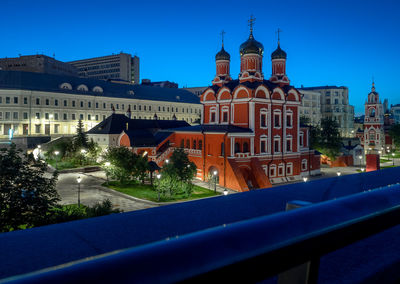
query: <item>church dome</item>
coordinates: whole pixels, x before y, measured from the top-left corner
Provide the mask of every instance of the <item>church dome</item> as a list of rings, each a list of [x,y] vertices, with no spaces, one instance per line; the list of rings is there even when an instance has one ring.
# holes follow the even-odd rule
[[[257,54],[262,56],[263,54],[264,48],[262,44],[254,39],[253,35],[251,32],[249,39],[240,45],[240,55],[251,54]]]
[[[224,50],[224,47],[222,46],[221,50],[216,54],[215,58],[216,62],[218,60],[230,60],[230,54]]]
[[[271,55],[271,59],[286,59],[287,57],[287,56],[286,52],[281,49],[279,44],[278,42],[278,46],[277,48]]]

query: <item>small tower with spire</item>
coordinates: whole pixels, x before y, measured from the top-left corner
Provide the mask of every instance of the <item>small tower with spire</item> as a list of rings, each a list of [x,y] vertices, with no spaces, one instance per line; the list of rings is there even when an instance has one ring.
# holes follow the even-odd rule
[[[272,74],[270,80],[270,81],[283,85],[288,85],[290,82],[286,74],[286,62],[287,56],[286,52],[281,49],[280,46],[280,34],[282,31],[278,28],[277,32],[278,38],[278,46],[276,50],[271,54],[272,68]]]
[[[255,19],[252,15],[249,20],[250,34],[248,40],[241,44],[240,49],[240,54],[241,62],[239,78],[240,82],[249,81],[263,81],[262,65],[262,61],[264,49],[263,45],[259,42],[254,39],[253,32],[253,28]]]
[[[367,153],[374,151],[384,151],[385,149],[384,119],[384,114],[383,105],[380,100],[379,95],[375,89],[375,84],[373,79],[372,84],[371,91],[368,96],[365,106],[364,131],[364,148]]]
[[[225,32],[221,30],[221,35],[222,45],[221,50],[217,53],[215,57],[216,65],[216,75],[213,81],[212,80],[213,85],[222,85],[227,82],[231,80],[230,73],[230,54],[224,50],[224,36]]]

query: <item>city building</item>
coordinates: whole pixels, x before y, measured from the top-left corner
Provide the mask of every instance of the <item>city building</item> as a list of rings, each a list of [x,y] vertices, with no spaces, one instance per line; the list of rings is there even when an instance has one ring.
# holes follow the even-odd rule
[[[299,107],[300,113],[300,117],[306,118],[305,119],[305,121],[310,124],[314,126],[320,124],[322,115],[321,112],[321,95],[319,92],[299,89],[300,94],[301,93],[302,97],[301,106]]]
[[[120,84],[94,79],[16,71],[0,71],[0,138],[7,138],[11,128],[15,136],[38,136],[49,135],[53,137],[76,134],[76,126],[79,119],[83,121],[85,130],[89,130],[114,112],[124,114],[135,119],[154,119],[154,115],[160,119],[171,119],[183,120],[189,123],[194,123],[201,114],[201,105],[197,96],[181,89],[173,89],[127,84]]]
[[[193,93],[200,97],[203,92],[208,88],[208,86],[204,86],[202,87],[193,87],[183,88],[183,89]]]
[[[391,105],[391,107],[390,111],[393,115],[394,123],[398,124],[399,122],[400,124],[400,104],[395,104],[397,105]]]
[[[0,70],[11,71],[21,71],[41,73],[72,76],[79,76],[76,68],[67,63],[57,60],[56,59],[42,54],[32,55],[21,56],[14,58],[0,58]]]
[[[178,84],[174,82],[166,81],[161,81],[153,82],[149,79],[142,79],[142,85],[155,86],[165,88],[178,88]]]
[[[78,71],[78,75],[81,77],[98,79],[105,80],[120,80],[132,83],[133,84],[139,84],[140,74],[139,57],[129,54],[120,52],[122,53],[105,56],[86,59],[77,60],[69,62],[68,63],[75,67]]]
[[[317,87],[303,87],[298,90],[301,92],[305,90],[319,92],[321,95],[321,112],[322,118],[330,118],[336,121],[339,125],[339,130],[342,137],[354,137],[355,133],[354,124],[354,107],[349,104],[349,99],[348,88],[343,86],[339,87],[335,86],[319,86]]]
[[[230,75],[230,55],[222,48],[215,57],[216,67],[216,73],[211,86],[206,89],[201,96],[202,109],[202,125],[176,128],[167,140],[156,147],[163,149],[155,161],[161,166],[172,152],[174,147],[184,148],[190,158],[197,166],[197,178],[204,180],[215,180],[221,186],[240,191],[269,187],[273,184],[297,180],[310,175],[320,173],[320,156],[313,150],[309,149],[308,128],[300,126],[299,111],[301,104],[301,94],[293,87],[289,85],[289,80],[286,74],[286,54],[280,47],[279,40],[277,49],[271,54],[272,64],[272,77],[267,81],[262,72],[263,45],[254,39],[251,27],[249,38],[240,47],[241,70],[238,79],[232,79]],[[133,151],[137,151],[134,146],[135,135],[123,132],[119,138],[120,145],[131,147]]]
[[[159,153],[160,149],[156,145],[162,144],[163,140],[169,137],[172,132],[164,131],[163,130],[175,128],[191,126],[186,121],[173,119],[171,120],[159,120],[157,116],[153,117],[153,120],[147,119],[133,119],[123,114],[118,114],[114,113],[87,132],[88,138],[90,138],[103,148],[119,146],[119,138],[122,131],[129,134],[134,137],[132,145],[137,152],[144,152],[142,148],[146,149],[150,159]],[[139,147],[141,150],[137,151]]]
[[[380,101],[379,94],[375,90],[375,86],[373,82],[372,85],[371,92],[368,94],[368,98],[365,104],[364,132],[361,142],[364,147],[366,153],[373,151],[385,151],[386,147],[385,146],[384,116],[384,110],[382,102]]]

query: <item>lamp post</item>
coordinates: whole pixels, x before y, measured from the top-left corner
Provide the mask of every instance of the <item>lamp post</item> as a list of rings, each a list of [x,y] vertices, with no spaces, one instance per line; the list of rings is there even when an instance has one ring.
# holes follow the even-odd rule
[[[82,180],[80,176],[79,175],[77,179],[78,187],[78,206],[80,209],[80,184]]]
[[[156,175],[156,176],[158,180],[157,192],[158,198],[157,200],[160,201],[160,192],[159,185],[159,181],[161,177],[161,174],[160,173]]]
[[[303,177],[303,181],[306,182],[307,182],[308,178],[309,177]]]
[[[339,170],[337,173],[337,176],[341,176],[341,172]]]
[[[392,153],[393,161],[393,167],[395,165],[394,162],[395,153]]]
[[[217,177],[217,173],[219,173],[215,170],[213,171],[214,181],[214,191],[216,194],[216,189]]]
[[[359,157],[360,161],[360,167],[362,164],[362,155],[357,156]]]
[[[58,151],[54,151],[54,153],[56,156],[56,169],[58,169],[58,156],[60,152]]]
[[[111,164],[111,163],[107,161],[106,163],[105,161],[106,172],[107,186],[109,184],[108,169],[108,168]]]
[[[223,192],[224,196],[228,195],[228,190],[225,188]]]

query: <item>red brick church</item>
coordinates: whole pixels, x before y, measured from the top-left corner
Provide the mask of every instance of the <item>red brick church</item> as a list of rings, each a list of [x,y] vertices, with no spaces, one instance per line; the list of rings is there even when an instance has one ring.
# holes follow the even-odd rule
[[[196,177],[206,181],[216,172],[219,185],[239,191],[245,191],[256,188],[265,188],[277,183],[298,180],[305,176],[318,173],[320,169],[320,157],[314,150],[309,150],[308,128],[300,126],[299,113],[299,107],[301,103],[301,94],[291,85],[286,73],[286,52],[281,49],[279,41],[277,49],[271,54],[272,68],[272,74],[269,80],[264,79],[262,68],[264,48],[262,44],[254,39],[251,22],[249,38],[239,48],[241,62],[239,78],[233,80],[230,74],[230,56],[222,43],[222,49],[215,55],[216,67],[216,75],[212,81],[212,85],[203,92],[200,99],[203,106],[201,125],[175,128],[167,138],[154,147],[145,150],[155,155],[148,157],[161,165],[171,153],[173,147],[183,147],[189,155],[190,160],[196,164],[198,171]],[[128,135],[123,132],[120,138],[120,145],[131,146],[132,142]]]

